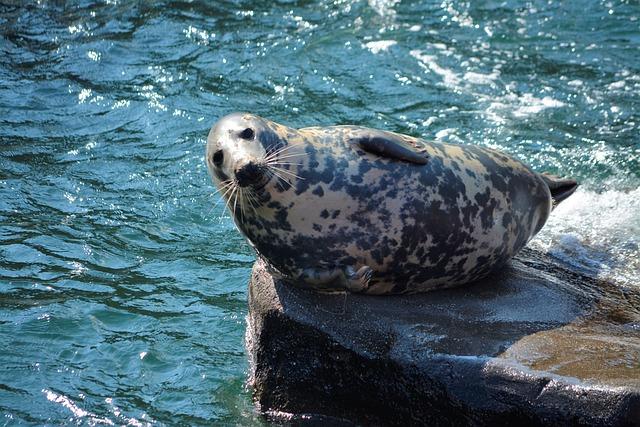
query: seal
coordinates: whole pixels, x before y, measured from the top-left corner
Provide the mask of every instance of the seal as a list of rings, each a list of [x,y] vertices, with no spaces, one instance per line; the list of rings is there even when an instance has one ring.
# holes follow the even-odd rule
[[[518,160],[498,151],[478,146],[442,144],[395,133],[356,126],[290,128],[251,114],[235,113],[218,120],[207,137],[206,160],[208,169],[237,226],[276,277],[295,284],[325,291],[348,291],[379,295],[419,292],[465,284],[482,278],[506,263],[542,228],[554,206],[571,195],[577,187],[576,181],[534,172]]]

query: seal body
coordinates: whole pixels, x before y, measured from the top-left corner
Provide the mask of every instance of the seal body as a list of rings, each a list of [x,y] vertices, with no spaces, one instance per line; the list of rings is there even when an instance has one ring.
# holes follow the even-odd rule
[[[394,133],[353,126],[314,127],[295,129],[249,114],[236,113],[222,118],[209,132],[206,157],[208,168],[239,229],[276,275],[293,283],[321,290],[347,290],[372,294],[389,294],[417,292],[460,285],[482,278],[509,260],[542,228],[554,206],[553,189],[558,202],[575,191],[576,182],[536,173],[514,158],[495,150],[476,146],[441,144]]]

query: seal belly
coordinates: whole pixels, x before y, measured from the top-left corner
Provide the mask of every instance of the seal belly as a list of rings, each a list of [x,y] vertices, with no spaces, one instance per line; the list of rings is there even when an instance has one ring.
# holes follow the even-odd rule
[[[282,200],[292,200],[288,203],[272,203],[272,221],[260,221],[257,229],[279,229],[275,240],[273,233],[249,236],[260,253],[278,253],[273,262],[276,268],[288,275],[301,268],[317,267],[326,268],[341,265],[369,266],[376,271],[368,293],[411,292],[453,286],[481,278],[505,262],[524,246],[547,217],[550,210],[550,197],[547,187],[521,163],[495,152],[475,147],[433,147],[428,165],[411,171],[398,170],[398,165],[384,160],[352,158],[341,152],[344,163],[318,161],[313,175],[296,169],[305,182],[305,189],[296,188],[283,193]],[[314,152],[310,159],[328,155],[325,148]],[[327,179],[326,167],[332,169],[331,179]]]
[[[405,181],[402,207],[397,213],[402,222],[398,235],[399,246],[383,269],[388,272],[382,280],[386,282],[382,289],[393,286],[393,293],[410,292],[452,286],[480,279],[504,263],[525,245],[547,218],[551,207],[549,191],[542,181],[522,164],[502,154],[476,147],[444,146],[435,148],[441,155],[433,154],[428,165],[423,169],[419,180]],[[415,193],[422,195],[420,199],[414,198]]]

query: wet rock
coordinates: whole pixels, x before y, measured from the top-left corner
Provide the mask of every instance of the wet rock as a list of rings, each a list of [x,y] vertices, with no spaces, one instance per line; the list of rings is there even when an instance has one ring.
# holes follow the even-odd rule
[[[549,257],[526,249],[504,271],[482,282],[462,288],[408,296],[324,295],[275,282],[259,262],[255,265],[250,283],[247,345],[251,360],[255,398],[263,410],[270,413],[315,414],[335,420],[370,425],[490,425],[495,423],[597,425],[640,425],[640,293],[586,278],[556,266]]]

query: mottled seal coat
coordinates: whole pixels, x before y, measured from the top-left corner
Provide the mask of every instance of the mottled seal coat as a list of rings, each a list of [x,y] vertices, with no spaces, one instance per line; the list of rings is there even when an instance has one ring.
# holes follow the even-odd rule
[[[543,226],[555,204],[571,194],[577,186],[575,181],[536,173],[520,162],[501,152],[477,146],[442,144],[389,132],[354,126],[313,127],[293,129],[251,114],[236,113],[222,118],[209,132],[206,154],[208,168],[239,229],[276,275],[290,282],[322,290],[347,290],[372,294],[408,293],[455,286],[482,278],[514,256]]]

